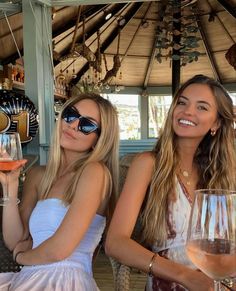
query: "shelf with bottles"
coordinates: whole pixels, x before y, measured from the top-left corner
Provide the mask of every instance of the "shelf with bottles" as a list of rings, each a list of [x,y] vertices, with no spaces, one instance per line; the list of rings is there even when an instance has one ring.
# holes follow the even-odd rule
[[[0,88],[10,90],[19,90],[24,91],[24,77],[25,77],[24,73],[24,69],[22,65],[21,64],[17,64],[15,65],[6,65],[3,67],[3,71],[0,71]],[[54,98],[57,99],[61,99],[65,100],[69,98],[69,94],[68,85],[65,81],[61,79],[57,79],[55,85],[54,94]]]
[[[68,99],[69,97],[69,89],[68,84],[64,81],[66,80],[60,79],[56,79],[55,83],[54,94],[55,98],[60,99]]]

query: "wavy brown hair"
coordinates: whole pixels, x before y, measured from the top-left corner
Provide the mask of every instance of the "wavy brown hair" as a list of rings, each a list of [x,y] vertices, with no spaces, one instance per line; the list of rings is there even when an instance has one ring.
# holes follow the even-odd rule
[[[168,208],[168,201],[175,192],[176,180],[176,169],[178,162],[178,152],[176,139],[177,137],[174,132],[172,124],[173,112],[177,104],[178,99],[185,88],[192,84],[205,84],[209,86],[214,96],[216,101],[220,126],[215,135],[211,137],[210,130],[205,136],[199,145],[195,155],[194,160],[197,165],[199,173],[199,180],[197,188],[215,188],[236,190],[236,179],[235,175],[236,165],[236,158],[234,144],[234,117],[232,100],[226,90],[218,81],[203,75],[196,75],[185,83],[177,92],[170,107],[164,126],[153,151],[155,162],[154,172],[152,178],[149,192],[147,195],[146,203],[142,214],[143,234],[144,241],[149,245],[156,243],[161,246],[167,238],[168,230],[167,220]]]
[[[40,186],[41,199],[46,199],[53,184],[58,177],[60,168],[64,166],[64,151],[60,144],[61,120],[61,116],[64,109],[77,103],[82,100],[86,99],[93,100],[98,105],[101,119],[100,130],[100,134],[95,147],[82,155],[78,155],[78,160],[75,160],[68,171],[73,170],[74,174],[71,182],[64,194],[63,200],[69,204],[73,199],[78,181],[84,168],[91,162],[98,162],[105,166],[109,171],[105,171],[108,184],[108,189],[110,189],[110,197],[107,209],[107,217],[109,220],[113,212],[118,193],[118,169],[119,147],[119,132],[118,119],[116,110],[110,102],[99,95],[91,93],[89,94],[86,93],[70,99],[65,103],[58,117],[55,128],[50,148],[48,161],[45,173],[42,179],[41,188]]]

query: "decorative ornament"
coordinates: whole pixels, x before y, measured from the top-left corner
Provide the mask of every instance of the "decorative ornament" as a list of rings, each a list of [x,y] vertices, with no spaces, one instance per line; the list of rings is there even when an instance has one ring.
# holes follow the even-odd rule
[[[111,69],[107,71],[105,76],[103,80],[101,81],[105,84],[109,84],[112,78],[116,77],[119,70],[121,66],[120,55],[119,57],[120,40],[120,29],[118,35],[117,50],[117,54],[113,56],[113,65],[112,69]]]
[[[229,49],[225,55],[226,58],[230,65],[234,67],[235,71],[236,69],[236,43],[232,45]]]
[[[197,25],[197,21],[196,17],[197,13],[195,5],[196,1],[190,1],[168,0],[165,11],[161,10],[160,14],[162,19],[157,23],[158,27],[157,32],[157,41],[156,43],[157,53],[156,57],[158,62],[161,63],[163,58],[175,60],[180,60],[181,67],[185,65],[194,61],[198,61],[198,59],[201,54],[197,49],[199,46],[198,42],[202,39],[196,35],[199,29]],[[177,12],[181,12],[181,17],[176,17]],[[173,55],[173,50],[175,51]]]
[[[38,112],[33,103],[28,97],[22,94],[9,90],[0,90],[0,132],[18,132],[20,136],[22,145],[23,144],[30,142],[35,136],[38,130],[39,125],[38,120]]]

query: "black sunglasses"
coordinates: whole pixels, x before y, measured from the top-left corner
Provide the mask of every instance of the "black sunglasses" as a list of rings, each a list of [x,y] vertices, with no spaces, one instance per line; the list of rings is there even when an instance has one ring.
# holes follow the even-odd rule
[[[100,134],[100,130],[97,124],[96,124],[91,120],[88,118],[81,116],[77,110],[73,107],[69,106],[65,108],[62,113],[62,119],[63,119],[68,123],[70,123],[77,119],[79,119],[78,129],[77,130],[82,132],[83,134],[87,135],[93,132],[95,132],[99,135]]]

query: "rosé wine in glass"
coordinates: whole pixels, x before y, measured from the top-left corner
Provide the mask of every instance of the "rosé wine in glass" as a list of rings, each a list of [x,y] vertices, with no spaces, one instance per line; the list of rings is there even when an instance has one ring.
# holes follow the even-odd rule
[[[195,197],[191,212],[188,230],[186,249],[189,258],[198,269],[214,280],[214,290],[216,291],[220,290],[221,286],[220,281],[226,279],[234,278],[236,275],[236,191],[220,189],[201,189],[196,191],[195,192]]]
[[[22,164],[22,152],[20,138],[18,133],[8,132],[6,133],[0,133],[0,171],[4,172],[6,174],[5,179],[5,183],[3,183],[2,188],[2,197],[0,197],[0,206],[5,206],[9,202],[8,189],[8,173],[13,170],[15,170],[21,166]],[[17,199],[16,203],[19,203],[19,199]]]

